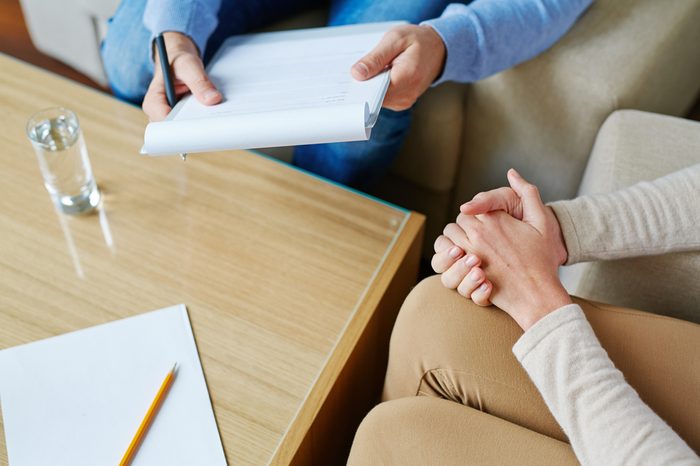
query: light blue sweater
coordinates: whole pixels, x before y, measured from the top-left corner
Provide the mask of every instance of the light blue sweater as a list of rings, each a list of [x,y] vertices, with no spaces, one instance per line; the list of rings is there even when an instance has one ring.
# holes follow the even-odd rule
[[[446,46],[447,55],[444,72],[435,84],[447,81],[470,82],[484,78],[534,57],[551,46],[565,33],[594,0],[475,0],[468,4],[450,4],[440,17],[423,23],[432,26],[442,38]],[[217,26],[217,13],[222,0],[149,0],[144,15],[144,25],[155,35],[165,31],[179,31],[191,37],[202,53],[205,49],[207,41]]]

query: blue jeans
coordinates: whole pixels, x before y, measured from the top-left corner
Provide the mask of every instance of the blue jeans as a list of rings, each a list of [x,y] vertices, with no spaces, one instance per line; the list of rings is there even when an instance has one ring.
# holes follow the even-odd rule
[[[399,150],[410,125],[411,119],[410,110],[399,112],[383,109],[368,141],[299,146],[295,148],[293,162],[297,166],[338,182],[360,188],[366,188],[377,182],[386,172]],[[153,64],[150,58],[150,33],[144,26],[142,20],[146,2],[142,0],[123,0],[110,22],[107,35],[102,45],[102,57],[112,90],[117,97],[140,105],[153,74]],[[301,0],[293,1],[271,0],[223,0],[218,26],[208,41],[204,58],[205,65],[225,39],[230,36],[251,31],[310,8],[321,6],[327,3],[320,0]],[[415,23],[438,16],[450,1],[394,0],[331,0],[328,25],[337,25],[396,20],[404,20]]]

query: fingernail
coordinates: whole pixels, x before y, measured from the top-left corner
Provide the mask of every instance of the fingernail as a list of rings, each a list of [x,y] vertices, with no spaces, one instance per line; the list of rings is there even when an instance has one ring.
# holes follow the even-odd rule
[[[460,257],[462,253],[462,250],[459,248],[455,246],[451,248],[449,252],[449,256],[454,259],[456,259]]]
[[[473,254],[469,254],[465,259],[465,265],[470,268],[474,266],[478,262],[478,258],[474,255]]]
[[[212,89],[208,89],[210,90],[205,91],[204,96],[203,96],[205,100],[210,101],[215,99],[219,97],[220,95],[219,91]]]
[[[363,77],[367,77],[369,73],[369,69],[368,68],[364,63],[360,62],[359,62],[354,65],[354,67],[359,74]]]
[[[469,273],[469,277],[472,282],[477,282],[481,278],[480,274],[481,273],[476,270],[474,270]]]
[[[476,290],[481,293],[482,293],[486,292],[488,288],[488,284],[485,282]]]

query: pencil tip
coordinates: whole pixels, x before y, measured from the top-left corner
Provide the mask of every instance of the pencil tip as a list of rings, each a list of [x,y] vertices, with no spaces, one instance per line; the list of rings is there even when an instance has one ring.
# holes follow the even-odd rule
[[[173,365],[173,366],[170,372],[174,373],[176,372],[178,367],[178,363],[176,361]]]

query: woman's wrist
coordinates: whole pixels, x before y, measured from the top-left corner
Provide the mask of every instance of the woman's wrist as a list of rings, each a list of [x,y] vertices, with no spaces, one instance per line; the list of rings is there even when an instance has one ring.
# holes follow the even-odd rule
[[[513,317],[521,328],[526,331],[544,317],[562,307],[573,303],[572,299],[557,278],[551,282],[533,289],[533,292],[529,298],[523,300],[523,305]]]
[[[553,245],[555,249],[558,265],[564,265],[568,259],[568,252],[561,227],[557,217],[552,207],[547,204],[545,211],[549,221],[551,233],[553,237],[554,243]]]

